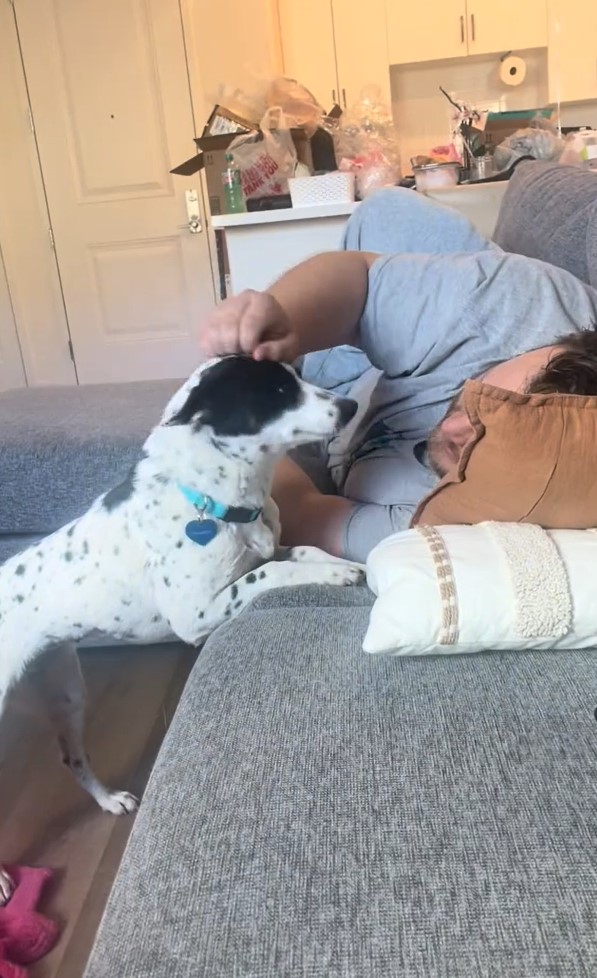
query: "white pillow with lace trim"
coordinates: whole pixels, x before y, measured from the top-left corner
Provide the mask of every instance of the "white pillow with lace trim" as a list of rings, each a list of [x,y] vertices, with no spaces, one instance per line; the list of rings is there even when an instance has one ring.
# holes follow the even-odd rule
[[[410,655],[466,653],[487,650],[567,649],[597,646],[597,532],[593,530],[544,530],[532,524],[486,523],[470,526],[421,526],[394,535],[381,542],[372,552],[367,563],[367,581],[376,597],[363,647],[367,653]]]

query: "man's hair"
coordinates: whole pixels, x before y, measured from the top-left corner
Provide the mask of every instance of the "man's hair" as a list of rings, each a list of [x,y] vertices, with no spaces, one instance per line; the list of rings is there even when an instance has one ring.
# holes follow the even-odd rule
[[[597,322],[592,327],[577,333],[568,334],[557,340],[555,344],[562,350],[551,357],[546,366],[533,377],[528,386],[527,393],[547,394],[554,393],[585,395],[597,395]]]

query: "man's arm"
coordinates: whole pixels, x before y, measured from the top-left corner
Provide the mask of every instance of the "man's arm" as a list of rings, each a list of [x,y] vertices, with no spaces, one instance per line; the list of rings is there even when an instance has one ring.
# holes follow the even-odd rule
[[[339,251],[318,255],[300,264],[286,273],[264,293],[248,290],[223,302],[203,324],[200,331],[200,346],[206,356],[234,353],[245,353],[260,359],[291,361],[302,354],[346,343],[357,343],[357,329],[367,297],[369,269],[378,256],[372,253]]]
[[[285,274],[267,290],[279,303],[288,317],[291,330],[297,337],[299,355],[346,343],[355,344],[357,340],[357,328],[366,302],[368,289],[368,271],[371,265],[379,256],[374,254],[358,252],[332,252],[319,255],[307,260]]]

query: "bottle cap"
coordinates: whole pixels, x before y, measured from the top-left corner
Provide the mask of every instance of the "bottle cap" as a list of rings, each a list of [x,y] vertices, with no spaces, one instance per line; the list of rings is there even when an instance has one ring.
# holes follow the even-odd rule
[[[229,163],[233,162],[233,154],[228,152],[225,155],[225,159],[227,163]]]

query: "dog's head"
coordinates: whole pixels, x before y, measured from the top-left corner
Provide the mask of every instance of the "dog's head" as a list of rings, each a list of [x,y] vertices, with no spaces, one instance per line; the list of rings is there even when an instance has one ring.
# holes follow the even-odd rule
[[[194,432],[208,432],[213,438],[230,443],[237,439],[246,444],[248,440],[276,452],[330,437],[353,418],[357,406],[354,401],[337,397],[302,381],[291,367],[277,362],[257,361],[245,356],[229,356],[208,362],[199,368],[168,405],[162,423],[171,426],[190,426]]]

